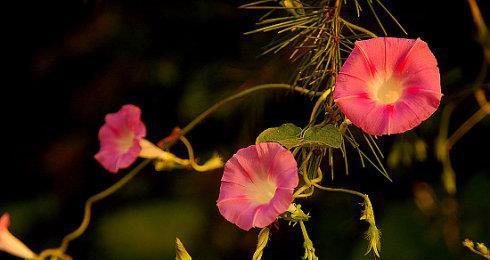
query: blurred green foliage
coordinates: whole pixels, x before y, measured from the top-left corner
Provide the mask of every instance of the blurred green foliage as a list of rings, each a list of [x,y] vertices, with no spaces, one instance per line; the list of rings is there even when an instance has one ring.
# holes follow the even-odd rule
[[[90,259],[100,258],[107,259],[170,259],[174,257],[175,253],[175,236],[185,238],[187,246],[191,248],[198,237],[198,233],[204,232],[205,212],[196,202],[188,201],[160,201],[146,201],[139,204],[132,204],[131,207],[125,207],[106,215],[97,222],[95,229],[95,238],[93,248],[91,251]]]

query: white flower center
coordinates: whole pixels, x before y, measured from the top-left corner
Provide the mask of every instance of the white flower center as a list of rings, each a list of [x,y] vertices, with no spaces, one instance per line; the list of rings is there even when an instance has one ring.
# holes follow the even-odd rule
[[[399,78],[391,74],[380,74],[372,81],[368,85],[371,91],[372,97],[375,100],[383,104],[390,104],[394,103],[401,97],[404,87],[404,82]]]
[[[257,180],[251,185],[247,188],[248,197],[252,200],[256,202],[258,204],[262,204],[269,203],[272,198],[274,197],[276,189],[276,186],[274,182],[270,180],[266,179],[259,179],[261,180]]]
[[[126,153],[133,145],[133,141],[135,136],[134,133],[128,130],[118,139],[118,145],[120,149],[123,153]]]

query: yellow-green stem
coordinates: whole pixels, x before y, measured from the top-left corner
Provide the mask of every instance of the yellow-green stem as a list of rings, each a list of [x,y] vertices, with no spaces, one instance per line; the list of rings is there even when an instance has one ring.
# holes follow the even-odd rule
[[[318,184],[314,183],[313,185],[317,188],[319,189],[328,191],[345,193],[355,195],[360,197],[365,200],[369,197],[367,195],[357,191],[353,190],[346,189],[340,188],[333,188],[322,186]]]
[[[94,203],[99,201],[107,197],[126,185],[131,179],[135,176],[147,165],[152,161],[150,159],[146,159],[139,164],[126,175],[117,182],[108,188],[92,196],[85,202],[84,213],[83,219],[79,227],[74,231],[65,236],[60,247],[61,252],[65,252],[70,242],[75,239],[81,236],[86,230],[90,222],[91,214],[91,208]]]
[[[476,112],[466,121],[448,138],[446,145],[447,151],[451,150],[452,146],[458,141],[472,128],[479,122],[487,115],[487,113],[484,108],[485,107],[482,107]]]
[[[312,124],[314,123],[315,119],[320,108],[320,107],[326,99],[331,92],[334,87],[332,87],[323,92],[323,94],[319,97],[314,106],[310,115],[310,118],[309,123]]]
[[[249,88],[229,97],[218,102],[199,115],[186,126],[187,127],[182,128],[180,135],[184,135],[188,133],[188,132],[214,112],[224,105],[230,103],[230,102],[257,91],[271,89],[280,89],[293,90],[303,94],[316,96],[322,94],[317,92],[308,90],[300,87],[293,87],[287,84],[264,84]]]
[[[378,37],[377,36],[376,34],[364,28],[357,25],[351,23],[342,18],[340,18],[338,19],[348,27],[352,29],[366,34],[374,38]]]

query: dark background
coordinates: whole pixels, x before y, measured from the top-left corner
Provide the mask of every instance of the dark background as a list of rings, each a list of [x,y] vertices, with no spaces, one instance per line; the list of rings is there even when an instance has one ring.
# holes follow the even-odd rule
[[[261,47],[267,44],[271,35],[242,36],[243,32],[253,29],[259,13],[236,9],[243,1],[218,0],[210,1],[189,0],[171,1],[98,1],[21,1],[3,10],[10,15],[3,37],[6,46],[2,109],[6,134],[3,139],[4,150],[0,196],[0,211],[9,211],[12,221],[11,230],[36,251],[58,246],[63,236],[80,224],[83,201],[92,194],[109,186],[124,174],[110,175],[92,159],[98,149],[97,132],[106,113],[117,111],[122,104],[131,103],[141,106],[148,129],[148,139],[155,141],[169,134],[173,127],[182,126],[213,103],[239,89],[261,83],[286,82],[294,68],[283,55],[259,57]],[[478,125],[453,148],[452,157],[458,183],[456,223],[449,224],[444,212],[448,199],[440,180],[442,168],[435,158],[433,146],[440,118],[440,111],[405,137],[382,137],[379,142],[387,155],[393,143],[422,138],[428,145],[427,160],[389,169],[394,181],[390,183],[371,168],[362,169],[351,150],[351,176],[345,177],[340,170],[334,181],[326,184],[358,189],[371,195],[382,236],[382,259],[479,259],[460,247],[459,241],[467,237],[490,244],[490,180],[488,140],[489,118]],[[250,259],[255,247],[257,231],[245,232],[224,220],[215,207],[221,171],[204,174],[183,171],[155,172],[149,167],[120,192],[96,205],[94,217],[86,234],[71,244],[68,253],[76,259],[173,259],[175,235],[181,238],[195,259]],[[466,1],[404,1],[386,1],[387,5],[409,32],[409,37],[419,37],[428,42],[439,61],[445,98],[451,97],[468,87],[478,74],[482,61],[482,50],[475,38],[475,30]],[[312,106],[308,98],[278,91],[252,96],[224,109],[189,134],[199,156],[207,159],[215,150],[228,159],[238,148],[251,144],[262,129],[289,122],[305,126]],[[371,259],[363,255],[367,242],[362,238],[367,226],[359,221],[359,199],[345,195],[320,192],[303,206],[313,217],[307,226],[320,259]],[[282,222],[274,231],[264,259],[298,259],[303,253],[301,231]],[[432,188],[441,213],[427,216],[414,201],[414,186],[425,182]],[[478,108],[471,95],[459,105],[451,120],[452,132]],[[402,36],[386,15],[381,16],[392,36]],[[490,22],[489,1],[479,1],[484,15]],[[365,27],[380,32],[373,19],[365,19]],[[176,146],[174,152],[184,155],[182,147]],[[366,5],[364,16],[370,16]],[[346,9],[354,6],[349,0]]]

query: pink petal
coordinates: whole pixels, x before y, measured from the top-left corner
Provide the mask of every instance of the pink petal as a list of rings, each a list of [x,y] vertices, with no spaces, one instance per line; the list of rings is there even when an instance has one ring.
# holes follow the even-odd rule
[[[248,219],[242,218],[238,224],[238,219],[243,212],[249,212],[253,210],[257,208],[257,207],[250,204],[246,199],[242,199],[236,198],[237,199],[232,199],[220,202],[217,205],[221,215],[225,217],[225,219],[234,224],[247,231],[253,226],[253,217]]]
[[[357,41],[355,44],[355,48],[358,48],[361,55],[359,58],[363,61],[365,66],[369,69],[369,75],[374,76],[375,74],[385,70],[386,64],[386,54],[385,50],[386,42],[383,37],[381,37],[363,41]]]
[[[227,174],[223,175],[222,180],[222,182],[236,183],[242,186],[247,186],[251,184],[251,180],[249,176],[246,172],[241,169],[243,169],[241,165],[239,163],[237,157],[233,157],[229,159],[229,161],[225,164],[224,171],[227,172],[235,172],[235,174]]]
[[[258,160],[261,162],[263,169],[268,170],[269,170],[275,159],[277,154],[284,150],[279,147],[277,147],[281,145],[271,142],[267,143],[264,143],[264,145],[257,145],[255,146]]]
[[[440,99],[442,96],[440,89],[440,84],[441,86],[440,80],[439,71],[437,67],[430,69],[425,69],[412,74],[407,74],[405,83],[407,88],[414,87],[425,90],[434,94]]]
[[[371,79],[372,76],[376,73],[376,69],[373,64],[368,57],[366,52],[358,46],[358,41],[353,50],[350,54],[349,57],[344,63],[339,73],[339,78],[342,76],[347,76],[350,78],[356,78],[364,82]]]
[[[254,219],[259,208],[255,205],[249,205],[248,207],[244,208],[241,209],[239,214],[238,214],[235,222],[234,223],[240,228],[247,231],[251,229],[252,227],[256,227],[254,224]],[[257,213],[260,214],[260,212]]]
[[[146,128],[141,119],[141,110],[139,107],[129,104],[122,106],[118,112],[106,115],[105,120],[109,130],[110,128],[112,134],[116,136],[120,136],[124,134],[128,131],[134,134],[138,138],[144,138],[146,135]]]
[[[248,201],[248,194],[246,194],[247,190],[245,189],[248,188],[239,184],[227,182],[222,180],[219,196],[217,202],[218,203],[228,200],[233,199],[238,199],[236,198],[243,199],[247,199]]]
[[[414,40],[409,39],[380,37],[373,39],[356,42],[356,46],[345,62],[339,73],[333,95],[342,113],[356,125],[369,134],[378,135],[400,133],[410,130],[428,118],[438,107],[442,96],[441,92],[439,71],[437,67],[437,61],[425,42],[419,39]]]
[[[394,129],[393,127],[391,134],[402,133],[415,127],[432,115],[439,105],[441,96],[430,92],[424,92],[424,90],[413,88],[408,88],[400,101],[395,104],[393,116],[392,115]]]
[[[122,110],[127,114],[127,124],[131,129],[136,137],[139,138],[144,138],[146,135],[146,128],[144,124],[141,120],[141,109],[138,107],[130,104],[122,106]]]
[[[369,126],[369,122],[365,119],[369,112],[374,110],[378,105],[371,99],[366,95],[361,96],[356,96],[348,98],[341,98],[336,101],[339,107],[345,115],[345,116],[351,120],[353,124],[359,127],[365,131],[370,128]]]
[[[381,132],[388,134],[392,134],[394,130],[392,130],[394,123],[392,119],[394,106],[392,105],[376,105],[372,110],[365,115],[363,122],[368,123],[364,127],[366,133],[373,135],[375,135]]]
[[[138,141],[134,139],[133,144],[129,150],[125,153],[121,155],[120,154],[118,165],[119,168],[122,169],[129,167],[138,157],[141,150],[141,146],[140,146]]]
[[[297,176],[297,163],[292,154],[287,150],[283,150],[277,153],[275,158],[271,165],[270,172],[271,176],[275,181],[278,187],[290,189],[293,189],[298,186],[299,179],[290,176]]]
[[[419,39],[414,40],[408,40],[411,42],[407,42],[404,47],[399,47],[406,49],[405,54],[401,55],[396,65],[395,70],[407,76],[418,73],[425,70],[432,70],[437,69],[437,61],[435,57],[429,48],[427,43]],[[400,39],[406,41],[406,39]]]
[[[292,195],[292,191],[288,189],[278,188],[274,197],[270,203],[266,205],[259,207],[253,221],[255,227],[263,228],[269,225],[275,221],[279,215],[283,213],[287,210],[293,199]]]
[[[298,178],[296,161],[290,151],[276,143],[259,143],[239,150],[226,164],[220,187],[220,193],[217,201],[217,205],[221,214],[228,220],[244,230],[248,230],[253,227],[263,227],[268,225],[275,221],[278,216],[287,210],[293,199],[292,195],[294,189],[298,184]]]
[[[124,134],[126,134],[130,131],[123,126],[119,128],[115,128],[110,126],[107,124],[101,127],[98,135],[100,142],[101,145],[110,145],[117,146],[120,138],[122,138]]]
[[[4,213],[1,217],[0,220],[0,230],[4,230],[9,228],[8,227],[10,226],[10,218],[8,213]]]
[[[239,183],[246,185],[257,181],[265,177],[258,176],[262,174],[265,175],[265,171],[256,171],[256,167],[262,167],[261,165],[257,165],[258,159],[256,152],[250,149],[241,149],[237,154],[230,159],[230,164],[225,164],[225,168],[235,173],[234,174],[222,175],[225,180],[231,179],[235,179],[240,178],[241,181]]]
[[[350,74],[339,74],[336,82],[337,86],[342,86],[348,84],[350,88],[340,88],[336,87],[334,93],[334,100],[346,99],[356,97],[367,97],[368,93],[366,87],[367,82],[359,78]]]
[[[137,107],[133,105],[125,105],[117,112],[106,115],[104,124],[99,131],[100,151],[95,155],[95,159],[105,168],[112,173],[118,172],[118,170],[126,168],[135,162],[141,150],[140,141],[146,134],[146,128],[144,124],[141,120],[141,110]]]
[[[391,128],[392,134],[402,133],[411,129],[417,126],[421,119],[416,111],[410,106],[403,102],[398,102],[394,108],[394,112],[392,118],[393,121],[397,122],[395,127]]]

